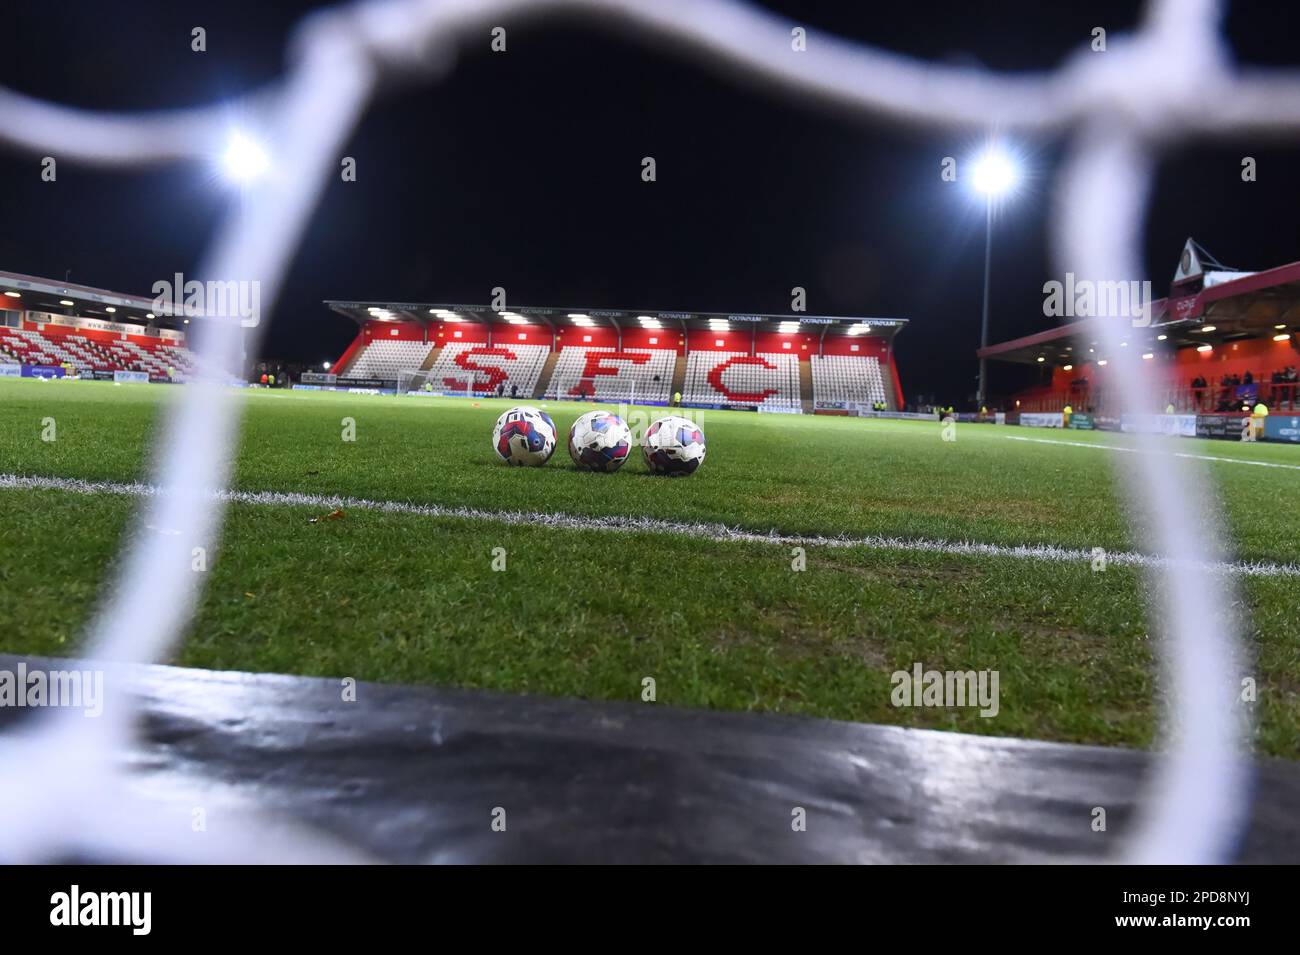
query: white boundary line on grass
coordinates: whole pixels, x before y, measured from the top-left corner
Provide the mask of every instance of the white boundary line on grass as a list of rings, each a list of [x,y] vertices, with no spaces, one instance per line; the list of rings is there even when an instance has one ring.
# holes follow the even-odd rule
[[[1300,464],[1291,464],[1251,460],[1173,451],[1152,451],[1148,449],[1127,447],[1103,443],[1096,443],[1010,435],[1004,435],[1005,439],[1017,441],[1058,445],[1132,453],[1143,453],[1166,454],[1174,457],[1206,461],[1259,466],[1286,469],[1300,470]]]
[[[532,511],[497,510],[294,492],[225,490],[215,495],[224,503],[268,506],[311,507],[321,510],[337,508],[436,518],[485,521],[520,526],[545,527],[584,531],[637,532],[707,539],[714,542],[777,544],[787,546],[849,548],[963,556],[1005,557],[1066,563],[1090,563],[1094,558],[1092,551],[1051,545],[1003,545],[979,542],[905,538],[870,535],[862,537],[784,534],[774,530],[766,533],[710,522],[690,523],[646,517],[578,515]],[[1126,567],[1192,569],[1249,577],[1300,577],[1300,566],[1270,562],[1220,562],[1206,565],[1130,552],[1106,552],[1106,564]],[[0,490],[52,490],[89,495],[114,495],[148,499],[162,493],[161,487],[135,482],[98,482],[77,479],[0,474]]]

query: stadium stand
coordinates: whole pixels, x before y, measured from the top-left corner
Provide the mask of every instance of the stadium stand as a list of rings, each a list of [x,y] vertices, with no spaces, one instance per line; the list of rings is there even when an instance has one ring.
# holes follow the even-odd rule
[[[603,401],[632,400],[647,402],[667,402],[677,354],[673,349],[634,348],[621,351],[605,346],[565,346],[559,353],[551,379],[543,397],[554,399],[585,397]]]
[[[178,376],[193,375],[197,367],[196,355],[185,347],[151,342],[112,340],[106,337],[96,339],[83,334],[41,332],[37,330],[0,327],[0,360],[41,365],[71,365],[77,373],[92,371],[138,371],[161,377],[169,377],[174,370]]]
[[[376,340],[367,344],[353,360],[346,370],[347,376],[353,378],[396,379],[401,371],[417,369],[421,367],[435,345],[424,342],[402,340],[398,341]]]
[[[495,394],[499,386],[503,394],[510,395],[513,389],[518,396],[531,397],[550,349],[544,345],[514,344],[509,346],[454,342],[443,347],[429,370],[427,378],[438,391],[463,394],[471,390],[474,395]]]
[[[798,359],[796,355],[767,353],[752,356],[746,353],[722,351],[692,351],[688,357],[683,398],[683,403],[708,405],[725,404],[752,405],[770,411],[799,412],[801,408]]]
[[[668,404],[679,391],[685,404],[793,413],[860,414],[902,408],[903,398],[893,359],[892,340],[908,324],[901,318],[801,317],[678,312],[642,313],[628,311],[517,306],[508,313],[489,306],[327,301],[328,308],[356,323],[357,335],[333,365],[332,380],[308,383],[328,387],[355,387],[355,379],[379,379],[379,388],[395,387],[396,393],[493,394],[498,386],[520,398]],[[821,355],[838,356],[815,368],[812,358]]]
[[[820,402],[868,405],[887,401],[887,389],[879,360],[873,356],[814,355],[810,358],[815,402]]]

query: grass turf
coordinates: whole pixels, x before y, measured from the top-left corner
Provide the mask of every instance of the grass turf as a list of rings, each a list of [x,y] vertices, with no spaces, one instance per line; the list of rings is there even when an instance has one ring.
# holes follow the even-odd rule
[[[653,677],[659,703],[775,711],[1076,741],[1145,745],[1151,740],[1158,688],[1146,617],[1147,585],[1136,572],[1020,560],[812,548],[805,572],[794,572],[788,548],[651,535],[550,529],[351,511],[344,520],[309,524],[310,509],[235,504],[210,570],[199,619],[173,659],[186,665],[437,683],[584,697],[639,700],[644,677]],[[1120,549],[1133,545],[1111,471],[1118,455],[1074,446],[1007,441],[1011,434],[1093,443],[1124,443],[1123,436],[958,426],[956,442],[942,442],[938,424],[704,412],[710,455],[699,473],[681,481],[650,477],[637,457],[615,476],[576,473],[561,449],[545,469],[509,469],[496,464],[489,446],[490,425],[509,402],[380,397],[310,392],[248,392],[236,478],[237,487],[594,515],[641,515],[819,534],[871,534]],[[85,627],[136,503],[120,497],[0,490],[0,618],[12,623],[0,649],[66,655]],[[156,386],[0,381],[0,472],[123,481],[147,479],[148,439],[172,390]],[[1256,741],[1262,753],[1300,756],[1300,604],[1295,577],[1245,582],[1253,676],[1260,681]],[[1300,471],[1207,463],[1223,501],[1235,557],[1300,563],[1300,512],[1290,506]],[[997,669],[1001,678],[1001,712],[986,720],[973,709],[892,707],[889,674],[919,661],[933,669]],[[1300,465],[1295,447],[1177,440],[1178,451]],[[562,432],[589,405],[550,404]],[[356,442],[341,440],[344,417],[356,419]],[[497,546],[508,553],[505,573],[490,569]],[[57,441],[40,440],[45,418],[54,418]]]

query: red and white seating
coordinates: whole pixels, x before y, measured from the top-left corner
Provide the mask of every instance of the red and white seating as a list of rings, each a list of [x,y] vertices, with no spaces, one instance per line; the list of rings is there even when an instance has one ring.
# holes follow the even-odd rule
[[[764,353],[752,356],[745,352],[692,351],[688,358],[683,395],[683,403],[753,405],[769,411],[799,412],[802,408],[800,392],[798,357],[793,354]]]
[[[609,346],[565,346],[559,353],[545,397],[553,399],[586,397],[593,400],[606,401],[667,402],[677,355],[673,349],[632,348],[619,351]]]
[[[884,374],[879,360],[876,356],[814,355],[811,359],[812,381],[815,401],[842,404],[870,405],[887,400]]]
[[[57,348],[38,332],[32,330],[8,328],[0,328],[0,340],[3,344],[7,353],[17,362],[42,365],[59,365],[66,359],[62,350]]]
[[[495,345],[456,342],[445,345],[428,373],[428,380],[436,391],[453,394],[493,395],[501,387],[503,394],[510,395],[513,389],[517,397],[528,398],[532,396],[550,350],[548,346],[523,344]]]
[[[434,347],[432,343],[403,340],[375,340],[366,345],[344,372],[350,378],[397,379],[401,371],[415,370],[421,367]]]
[[[71,333],[43,333],[37,330],[0,327],[0,361],[12,361],[41,365],[72,365],[77,373],[99,370],[121,370],[140,371],[156,376],[171,376],[173,371],[179,376],[194,374],[197,358],[186,347],[161,343],[102,339]]]

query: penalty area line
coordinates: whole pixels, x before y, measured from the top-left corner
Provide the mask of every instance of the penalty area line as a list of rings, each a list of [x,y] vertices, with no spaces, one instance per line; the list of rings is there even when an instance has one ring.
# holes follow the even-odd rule
[[[534,511],[510,511],[293,492],[227,490],[213,493],[214,497],[226,503],[279,507],[337,508],[433,518],[474,521],[572,530],[662,534],[728,543],[750,543],[984,557],[1001,557],[1063,563],[1089,563],[1097,557],[1092,551],[1046,544],[1006,545],[968,541],[906,538],[871,535],[858,537],[785,534],[777,531],[761,532],[714,523],[690,523],[647,517],[577,515]],[[1176,568],[1251,577],[1300,577],[1300,566],[1270,562],[1192,562],[1131,552],[1105,552],[1107,565],[1144,568]],[[145,499],[165,493],[161,487],[135,482],[88,481],[78,479],[0,474],[0,490],[49,490],[88,495],[111,495]]]

